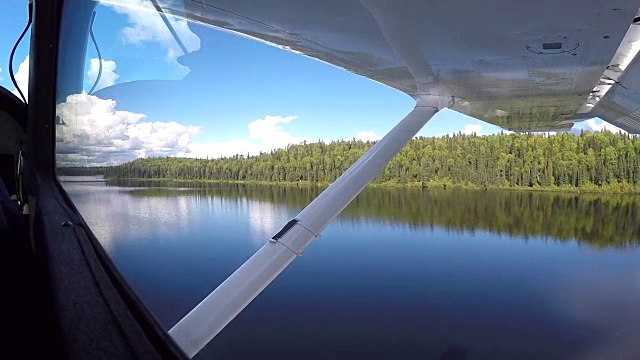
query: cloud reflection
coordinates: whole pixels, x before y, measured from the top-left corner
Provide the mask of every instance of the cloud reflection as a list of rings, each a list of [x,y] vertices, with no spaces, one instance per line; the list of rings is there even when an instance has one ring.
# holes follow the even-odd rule
[[[251,242],[256,245],[263,245],[292,215],[286,205],[249,199],[245,197],[224,197],[211,194],[203,196],[186,188],[175,188],[169,189],[157,188],[113,187],[100,182],[62,182],[65,188],[92,230],[108,252],[114,251],[119,241],[147,241],[167,238],[171,234],[187,234],[203,222],[227,222],[229,218],[246,219],[245,226],[242,220],[238,221],[238,231],[246,231]]]
[[[246,200],[247,204],[247,211],[249,220],[251,240],[258,245],[262,245],[282,227],[288,220],[288,212],[286,207],[282,205],[277,205],[273,203],[250,200]]]
[[[101,186],[96,183],[64,183],[65,189],[70,195],[86,221],[107,252],[114,251],[118,241],[130,238],[130,234],[135,234],[136,238],[141,241],[162,238],[162,234],[169,234],[184,231],[188,226],[192,213],[189,208],[189,201],[185,196],[163,197],[136,197],[131,195],[135,188],[121,188],[107,187],[103,182]]]

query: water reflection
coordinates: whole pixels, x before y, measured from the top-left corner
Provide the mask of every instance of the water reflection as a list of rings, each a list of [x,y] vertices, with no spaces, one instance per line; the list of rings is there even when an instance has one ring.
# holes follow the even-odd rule
[[[638,244],[638,199],[634,197],[452,190],[368,189],[307,250],[199,354],[197,359],[344,359],[361,358],[392,359],[525,359],[638,359],[640,330],[640,253],[634,250]],[[68,192],[129,283],[167,330],[248,258],[268,237],[320,192],[314,188],[225,185],[207,185],[145,182],[141,188],[137,183],[109,184],[65,183]]]
[[[392,226],[400,225],[415,230],[441,228],[455,232],[474,232],[480,230],[525,239],[540,238],[551,241],[572,241],[596,247],[614,247],[618,248],[635,247],[640,243],[640,196],[631,195],[569,194],[557,192],[499,191],[421,189],[389,189],[376,188],[364,190],[342,214],[341,221],[353,220],[355,224],[374,221]],[[161,186],[142,190],[131,195],[138,196],[175,197],[176,187],[193,195],[204,197],[214,196],[232,199],[244,199],[255,202],[255,212],[264,212],[263,216],[252,216],[256,225],[264,228],[255,234],[267,234],[282,225],[282,221],[274,223],[274,212],[283,213],[285,208],[276,209],[276,205],[285,205],[293,216],[323,190],[312,187],[288,187],[227,184],[223,185],[170,182],[143,182],[116,182],[114,185]]]
[[[190,217],[195,213],[188,208],[195,205],[188,200],[187,195],[182,196],[174,190],[172,197],[153,198],[135,195],[140,190],[136,188],[109,187],[105,183],[93,182],[86,183],[74,182],[66,182],[64,188],[73,195],[74,201],[89,224],[96,237],[100,240],[107,251],[113,248],[114,242],[134,232],[138,240],[147,240],[157,238],[159,234],[163,234],[183,231],[191,222]]]
[[[247,207],[251,232],[253,239],[262,239],[259,243],[261,246],[265,242],[279,230],[287,220],[288,211],[286,207],[284,206],[262,201],[248,200]]]

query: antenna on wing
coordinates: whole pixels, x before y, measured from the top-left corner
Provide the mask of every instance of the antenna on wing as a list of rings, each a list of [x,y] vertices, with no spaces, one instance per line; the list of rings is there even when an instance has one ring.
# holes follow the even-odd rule
[[[100,51],[93,32],[93,27],[96,15],[96,12],[94,11],[91,18],[89,30],[90,37],[93,43],[97,53],[99,65],[98,72],[96,79],[92,87],[88,93],[90,95],[93,93],[99,82],[101,78],[103,63],[102,65],[102,60],[101,53]]]
[[[33,4],[31,0],[30,0],[28,6],[28,21],[24,29],[14,45],[10,54],[9,61],[9,74],[12,82],[14,86],[18,92],[24,103],[28,103],[23,93],[17,83],[14,76],[13,66],[13,62],[16,50],[18,46],[22,40],[30,26],[32,22],[32,16]]]

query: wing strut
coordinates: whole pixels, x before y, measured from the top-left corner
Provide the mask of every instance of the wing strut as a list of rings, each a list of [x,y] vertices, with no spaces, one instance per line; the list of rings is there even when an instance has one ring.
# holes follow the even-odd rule
[[[433,116],[438,110],[438,99],[421,99],[410,113],[331,185],[316,198],[250,258],[173,327],[169,330],[169,334],[190,358],[197,353],[213,338],[297,257],[326,227],[383,169],[386,165]]]

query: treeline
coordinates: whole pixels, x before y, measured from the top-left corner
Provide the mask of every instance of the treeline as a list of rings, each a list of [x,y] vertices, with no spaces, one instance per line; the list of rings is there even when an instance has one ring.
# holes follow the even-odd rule
[[[482,187],[555,187],[604,188],[609,190],[636,191],[640,189],[640,139],[629,135],[601,132],[582,134],[578,136],[566,133],[553,136],[543,136],[528,134],[517,134],[482,136],[460,134],[438,138],[416,137],[391,161],[374,183],[397,184],[455,184]],[[192,180],[208,180],[275,183],[288,182],[331,183],[372,146],[374,142],[350,141],[337,141],[329,143],[307,143],[295,145],[254,156],[236,156],[218,159],[156,158],[141,159],[104,169],[104,175],[109,178],[154,178]]]

